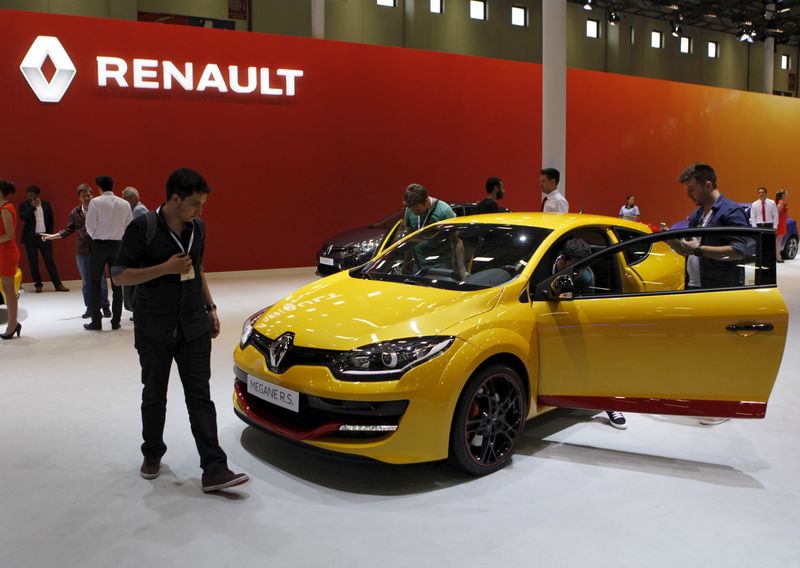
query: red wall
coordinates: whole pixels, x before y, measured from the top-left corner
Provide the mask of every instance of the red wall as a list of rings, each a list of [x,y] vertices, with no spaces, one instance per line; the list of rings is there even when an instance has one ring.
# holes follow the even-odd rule
[[[568,74],[567,143],[568,166],[567,195],[572,209],[616,215],[627,194],[635,194],[644,220],[654,223],[664,221],[670,224],[688,215],[695,207],[676,179],[691,162],[703,161],[712,165],[717,172],[719,189],[728,197],[743,203],[756,200],[758,186],[768,187],[771,197],[780,188],[794,189],[800,180],[800,100],[791,98],[635,77],[570,69]]]
[[[113,176],[118,191],[130,184],[139,189],[147,206],[157,206],[164,198],[164,181],[172,169],[185,166],[199,169],[214,189],[204,213],[208,237],[207,271],[237,270],[314,265],[317,247],[332,233],[374,221],[400,206],[405,184],[422,182],[434,196],[452,199],[482,199],[485,177],[499,174],[509,187],[508,206],[520,210],[530,206],[532,188],[538,187],[540,114],[540,67],[520,63],[345,43],[154,24],[0,11],[0,35],[4,40],[0,73],[0,99],[5,112],[0,147],[0,177],[16,182],[20,201],[27,185],[38,184],[56,212],[58,228],[64,227],[69,210],[77,203],[74,188],[102,173]],[[303,69],[294,97],[269,98],[259,95],[140,91],[96,86],[96,55],[194,62],[196,69],[209,64]],[[59,104],[40,103],[28,86],[18,67],[37,35],[57,35],[77,69],[77,76]],[[73,240],[54,243],[62,278],[76,278]]]
[[[3,127],[0,139],[0,177],[16,182],[20,201],[28,184],[37,184],[54,207],[60,229],[76,200],[74,188],[102,173],[113,176],[119,191],[128,184],[137,187],[150,208],[163,201],[165,178],[175,167],[194,167],[204,174],[214,189],[205,212],[209,236],[206,268],[210,271],[237,270],[314,265],[317,247],[327,235],[376,220],[400,205],[403,187],[412,181],[425,184],[434,196],[456,200],[480,200],[487,175],[502,176],[509,190],[504,204],[514,210],[537,209],[540,203],[538,184],[541,150],[541,69],[538,65],[420,51],[279,36],[0,10],[0,37],[4,39],[0,75]],[[716,167],[722,192],[739,201],[754,200],[756,185],[791,188],[800,177],[800,100],[686,84],[571,69],[568,73],[567,195],[572,209],[615,215],[626,194],[635,193],[645,221],[674,223],[693,208],[675,177],[692,161],[707,161]],[[295,97],[152,91],[97,87],[96,55],[192,62],[199,68],[207,64],[303,69]],[[37,35],[57,35],[77,67],[78,74],[60,104],[39,103],[19,71],[20,62]],[[58,265],[64,278],[77,278],[72,241],[55,242]]]

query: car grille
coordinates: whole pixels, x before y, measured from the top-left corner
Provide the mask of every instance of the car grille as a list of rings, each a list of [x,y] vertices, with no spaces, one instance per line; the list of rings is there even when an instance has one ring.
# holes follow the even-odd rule
[[[281,374],[290,368],[296,365],[315,366],[323,366],[330,369],[336,358],[340,352],[332,350],[326,350],[300,347],[292,345],[277,368],[272,370]],[[269,349],[274,341],[254,330],[251,336],[250,342],[265,358],[269,363]]]

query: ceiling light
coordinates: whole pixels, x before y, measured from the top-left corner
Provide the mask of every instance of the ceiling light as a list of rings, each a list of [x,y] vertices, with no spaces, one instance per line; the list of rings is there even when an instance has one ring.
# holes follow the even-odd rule
[[[736,34],[738,41],[742,42],[753,43],[753,36],[749,27],[747,26],[741,26],[737,29]]]
[[[621,22],[621,19],[618,14],[616,10],[617,9],[611,8],[609,11],[608,19],[608,23],[611,25],[616,25]]]
[[[592,10],[593,6],[592,5],[592,0],[585,0],[585,2],[583,6],[583,9],[588,11]]]

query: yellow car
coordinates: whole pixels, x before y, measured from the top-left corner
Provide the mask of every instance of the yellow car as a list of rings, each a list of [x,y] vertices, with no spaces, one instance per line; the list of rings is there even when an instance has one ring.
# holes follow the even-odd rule
[[[526,420],[551,407],[559,407],[715,417],[762,418],[782,359],[789,315],[776,285],[774,234],[751,228],[691,229],[653,233],[645,225],[602,216],[511,213],[445,220],[407,236],[364,265],[309,284],[247,319],[235,353],[234,409],[247,424],[324,449],[397,464],[448,459],[457,467],[475,475],[491,473],[509,462]]]
[[[16,297],[19,297],[22,281],[22,273],[19,267],[17,269],[14,281],[14,290]],[[6,300],[3,288],[0,285],[0,305],[6,305]]]

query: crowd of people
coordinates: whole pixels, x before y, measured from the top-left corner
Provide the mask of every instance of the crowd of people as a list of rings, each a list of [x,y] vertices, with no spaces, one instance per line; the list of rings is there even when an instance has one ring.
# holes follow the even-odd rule
[[[134,313],[135,344],[141,365],[143,438],[141,476],[152,480],[160,475],[161,459],[167,449],[163,439],[168,381],[172,362],[176,362],[184,389],[193,433],[201,460],[203,491],[215,491],[248,482],[247,474],[231,472],[217,438],[216,413],[209,389],[211,342],[219,333],[219,320],[202,265],[206,237],[200,216],[211,190],[203,177],[191,169],[173,171],[166,183],[166,201],[154,212],[149,212],[135,187],[127,187],[117,197],[111,176],[97,176],[94,187],[82,182],[76,189],[78,204],[69,212],[67,225],[56,233],[53,210],[38,186],[29,186],[18,212],[10,200],[16,189],[13,183],[0,179],[0,281],[7,305],[8,321],[2,340],[20,338],[22,329],[14,285],[20,259],[17,237],[25,245],[36,294],[43,288],[39,265],[40,255],[56,292],[69,292],[60,279],[53,255],[52,242],[76,234],[75,258],[82,284],[85,330],[101,331],[103,318],[110,318],[112,331],[120,328],[123,304]],[[788,192],[780,190],[772,201],[765,187],[758,188],[758,198],[750,206],[748,219],[743,208],[720,193],[713,167],[696,162],[678,177],[697,209],[689,217],[689,227],[753,226],[776,230],[777,261],[781,263],[781,242],[787,231]],[[744,254],[732,243],[715,242],[711,236],[702,239],[669,241],[671,248],[686,258],[686,288],[699,288],[722,274],[714,262]],[[431,196],[421,184],[411,184],[404,190],[404,224],[411,232],[456,215],[447,203]],[[540,170],[541,212],[563,214],[569,212],[569,202],[559,190],[560,172],[552,167]],[[502,179],[490,176],[485,183],[486,197],[477,205],[477,214],[509,211],[498,204],[507,193]],[[567,241],[553,267],[555,274],[591,255],[591,248],[583,240],[574,238]],[[642,217],[633,195],[627,195],[619,211],[619,218],[635,222]],[[591,288],[595,279],[589,267],[576,270],[576,286]],[[619,411],[607,411],[610,426],[626,429],[626,417]],[[704,418],[702,424],[718,424],[726,419]],[[111,276],[111,302],[108,297],[107,274]],[[25,222],[19,233],[18,220]]]
[[[133,187],[124,188],[121,198],[114,194],[114,182],[110,176],[100,175],[94,181],[100,195],[93,198],[91,185],[81,184],[76,191],[79,203],[70,213],[66,227],[55,233],[52,207],[40,198],[41,190],[33,185],[28,189],[26,202],[21,205],[19,218],[25,221],[21,240],[27,247],[36,293],[41,292],[37,253],[41,252],[56,291],[68,291],[59,280],[50,242],[77,233],[76,262],[83,282],[84,318],[92,318],[83,328],[94,331],[102,330],[102,317],[110,317],[112,330],[120,329],[123,298],[122,286],[137,287],[136,294],[131,294],[131,307],[135,314],[135,344],[141,364],[143,460],[139,474],[146,479],[156,479],[161,471],[161,459],[167,449],[163,441],[169,376],[172,363],[176,363],[184,391],[192,431],[201,460],[203,492],[211,492],[239,485],[250,480],[246,474],[233,472],[228,468],[226,455],[218,441],[215,406],[210,396],[210,360],[212,339],[218,336],[221,327],[203,269],[205,234],[200,216],[211,189],[199,172],[181,168],[172,173],[166,182],[166,201],[152,214],[141,202],[138,191]],[[17,212],[10,200],[16,189],[13,183],[0,179],[0,276],[8,307],[8,326],[1,339],[20,338],[22,325],[18,320],[18,303],[13,285],[21,256],[17,244]],[[112,299],[109,305],[105,271],[111,276]]]

